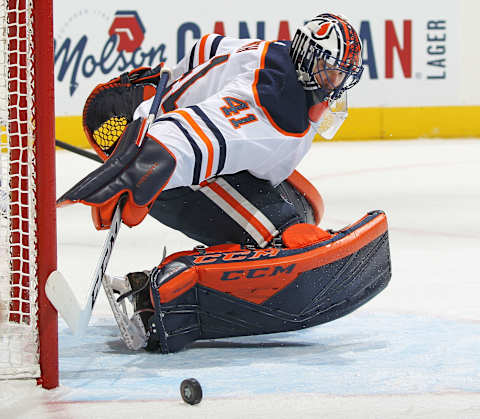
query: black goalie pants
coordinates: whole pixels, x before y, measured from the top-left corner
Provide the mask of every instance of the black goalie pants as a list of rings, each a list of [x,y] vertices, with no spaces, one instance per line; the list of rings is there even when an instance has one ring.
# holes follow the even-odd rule
[[[208,246],[229,243],[264,247],[288,227],[294,224],[303,223],[315,224],[313,210],[306,198],[293,185],[286,181],[275,187],[268,181],[257,178],[245,171],[236,174],[219,177],[202,186],[177,188],[165,191],[157,199],[150,212],[153,217],[165,225],[181,232],[193,239]]]

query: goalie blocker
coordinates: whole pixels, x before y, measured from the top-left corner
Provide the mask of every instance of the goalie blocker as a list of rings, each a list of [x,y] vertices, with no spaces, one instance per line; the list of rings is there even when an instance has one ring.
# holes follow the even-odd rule
[[[134,350],[142,346],[149,350],[165,353],[177,352],[195,340],[266,334],[302,329],[331,321],[350,313],[367,302],[387,286],[391,276],[391,269],[386,216],[382,211],[372,211],[355,223],[339,231],[325,231],[311,224],[296,224],[284,231],[277,246],[264,248],[227,244],[172,254],[147,276],[152,307],[140,310],[145,332],[140,345],[133,346],[127,344],[125,328],[122,332],[126,344]],[[138,315],[127,329],[138,331]],[[146,287],[136,298],[145,301],[148,291]]]

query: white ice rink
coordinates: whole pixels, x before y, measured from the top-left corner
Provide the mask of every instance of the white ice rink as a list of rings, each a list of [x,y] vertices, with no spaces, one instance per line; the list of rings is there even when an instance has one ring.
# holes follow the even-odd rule
[[[87,336],[77,339],[60,321],[60,388],[49,392],[36,387],[32,382],[0,383],[0,418],[299,418],[480,418],[480,181],[480,140],[431,140],[316,143],[299,168],[314,183],[325,200],[326,212],[320,226],[324,228],[340,228],[360,218],[369,210],[382,209],[388,215],[393,276],[388,288],[359,310],[337,321],[299,332],[195,343],[191,349],[170,355],[128,352],[121,342],[118,331],[103,295],[99,298]],[[59,267],[78,291],[79,298],[84,300],[105,234],[93,229],[88,208],[78,205],[58,210]],[[150,268],[159,262],[163,245],[167,246],[168,253],[190,248],[196,243],[148,219],[135,229],[122,228],[108,270],[115,275]],[[57,160],[58,196],[98,165],[94,161],[59,150]],[[195,376],[203,386],[204,399],[198,406],[190,406],[181,402],[178,389],[181,380]]]

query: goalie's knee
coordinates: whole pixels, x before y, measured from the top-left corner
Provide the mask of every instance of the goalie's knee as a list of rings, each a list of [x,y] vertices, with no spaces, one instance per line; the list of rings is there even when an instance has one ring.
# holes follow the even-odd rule
[[[299,215],[304,215],[304,222],[318,225],[323,217],[325,209],[323,199],[317,189],[303,176],[299,172],[295,170],[279,187],[289,198],[293,191],[294,196],[290,200],[296,208]]]
[[[151,275],[151,295],[156,314],[151,319],[151,347],[159,348],[164,353],[178,351],[193,340],[280,332],[314,326],[348,314],[372,298],[386,286],[391,276],[386,217],[382,212],[372,212],[348,227],[336,232],[322,230],[313,225],[299,224],[288,228],[282,235],[283,244],[279,247],[261,248],[223,245],[174,254],[167,258]]]

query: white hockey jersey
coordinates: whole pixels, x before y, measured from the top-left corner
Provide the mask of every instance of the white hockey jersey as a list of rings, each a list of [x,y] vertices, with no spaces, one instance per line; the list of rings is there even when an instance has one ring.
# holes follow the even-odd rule
[[[162,143],[176,159],[176,168],[165,189],[185,186],[198,185],[205,180],[224,174],[231,174],[246,170],[257,177],[271,181],[275,186],[289,176],[309,149],[316,132],[309,122],[304,90],[299,82],[289,54],[288,43],[231,38],[211,34],[203,36],[173,70],[173,82],[169,85],[161,105],[162,112],[151,126],[147,135]],[[153,99],[141,103],[134,114],[134,119],[147,116]]]

